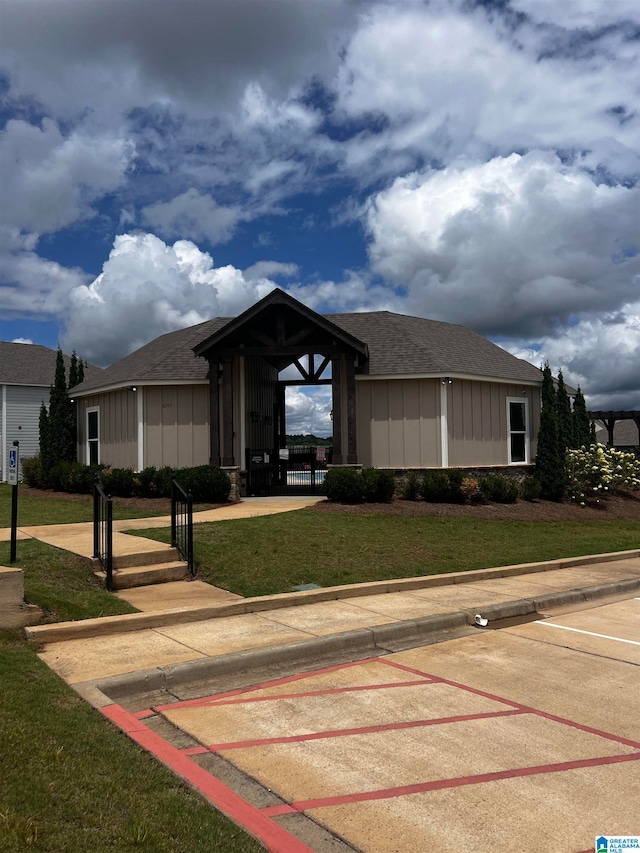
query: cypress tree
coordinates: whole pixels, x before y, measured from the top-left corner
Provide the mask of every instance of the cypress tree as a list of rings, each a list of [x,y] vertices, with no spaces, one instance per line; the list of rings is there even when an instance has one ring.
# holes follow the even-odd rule
[[[574,447],[573,424],[571,405],[564,381],[561,369],[558,375],[558,380],[556,392],[556,404],[558,424],[558,434],[560,445],[565,449]]]
[[[39,486],[44,487],[49,486],[49,473],[51,469],[51,455],[49,445],[49,419],[47,409],[43,400],[41,404],[39,416],[39,444],[40,450],[41,472]]]
[[[536,475],[541,487],[541,497],[552,500],[561,500],[564,495],[567,483],[566,468],[566,449],[561,443],[557,412],[557,397],[549,364],[545,363],[543,370],[541,419],[537,445],[536,468]]]
[[[592,443],[591,424],[587,411],[585,399],[579,386],[578,387],[574,400],[572,417],[573,421],[573,430],[574,448],[578,449],[583,446],[587,447]]]
[[[69,398],[69,440],[68,455],[69,461],[75,460],[76,456],[77,428],[77,404]],[[80,377],[80,370],[83,374],[82,361],[78,359],[75,350],[73,350],[70,360],[68,390],[70,390],[76,386],[82,381]]]
[[[46,469],[43,465],[43,471],[47,479],[51,480],[53,469],[58,463],[74,461],[76,454],[76,434],[72,432],[71,411],[73,404],[70,404],[67,394],[66,374],[63,355],[60,347],[58,347],[56,361],[54,384],[50,387],[50,392],[47,433],[48,465]]]
[[[77,356],[75,350],[73,350],[70,360],[68,387],[69,390],[79,384],[78,373],[79,368]]]

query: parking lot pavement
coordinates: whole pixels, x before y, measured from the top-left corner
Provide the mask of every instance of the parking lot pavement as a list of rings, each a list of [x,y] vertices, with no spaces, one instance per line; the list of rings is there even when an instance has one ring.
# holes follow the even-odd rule
[[[233,802],[226,810],[273,851],[363,851],[367,853],[412,853],[423,851],[530,853],[539,849],[578,853],[593,849],[595,836],[640,834],[640,677],[640,599],[633,598],[497,630],[478,630],[476,634],[382,657],[329,667],[217,694],[172,701],[132,713],[113,703],[102,711],[222,808],[230,796]]]

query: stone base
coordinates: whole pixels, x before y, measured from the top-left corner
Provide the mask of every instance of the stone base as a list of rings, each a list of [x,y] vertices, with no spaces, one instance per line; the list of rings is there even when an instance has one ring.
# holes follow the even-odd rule
[[[42,615],[41,609],[34,605],[24,604],[24,578],[23,569],[0,567],[0,628],[10,628],[23,627],[37,623]]]

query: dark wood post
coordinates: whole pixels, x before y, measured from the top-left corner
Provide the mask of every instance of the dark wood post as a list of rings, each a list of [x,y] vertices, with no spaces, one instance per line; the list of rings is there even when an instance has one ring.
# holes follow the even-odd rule
[[[353,464],[357,463],[356,398],[355,367],[355,362],[352,356],[347,357],[343,357],[346,370],[346,389],[347,399],[346,403],[347,417],[347,456],[346,460],[348,464]]]
[[[209,363],[210,399],[209,426],[210,424],[210,455],[209,462],[211,466],[220,467],[221,462],[220,451],[220,405],[219,382],[219,364],[217,360],[211,360]]]
[[[342,433],[342,419],[343,415],[342,396],[342,368],[343,356],[332,358],[332,398],[333,420],[333,464],[343,464]]]
[[[223,370],[222,375],[222,430],[223,434],[222,438],[223,442],[222,463],[225,466],[235,466],[234,445],[233,389],[233,359],[225,359],[222,363]]]

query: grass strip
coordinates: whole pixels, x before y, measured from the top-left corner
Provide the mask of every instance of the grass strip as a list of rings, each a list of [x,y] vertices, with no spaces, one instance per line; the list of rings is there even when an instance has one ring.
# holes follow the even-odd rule
[[[264,849],[189,789],[111,725],[58,678],[37,657],[18,632],[0,632],[0,852],[21,853],[30,850],[52,853],[96,853],[140,851],[147,853],[256,853]]]
[[[66,621],[137,612],[135,608],[105,590],[94,576],[89,561],[74,554],[34,540],[22,540],[17,543],[17,560],[14,567],[24,569],[25,602],[39,606],[45,611],[44,622]],[[0,565],[9,566],[10,543],[0,543]]]
[[[53,524],[87,522],[93,520],[93,499],[91,495],[68,495],[61,493],[57,496],[43,496],[30,494],[29,488],[22,484],[18,488],[18,526],[22,527]],[[155,510],[152,505],[147,509],[134,509],[114,499],[113,514],[114,519],[141,518],[167,514],[166,511]],[[11,527],[11,493],[13,487],[3,483],[0,487],[0,527]]]
[[[200,579],[245,596],[263,595],[289,591],[299,584],[315,583],[323,587],[351,583],[460,571],[636,548],[640,545],[640,525],[637,521],[554,522],[488,521],[464,517],[448,518],[427,517],[417,518],[323,514],[309,510],[248,519],[194,525],[194,549]],[[165,542],[170,542],[169,530],[156,529],[135,531],[139,535]]]

